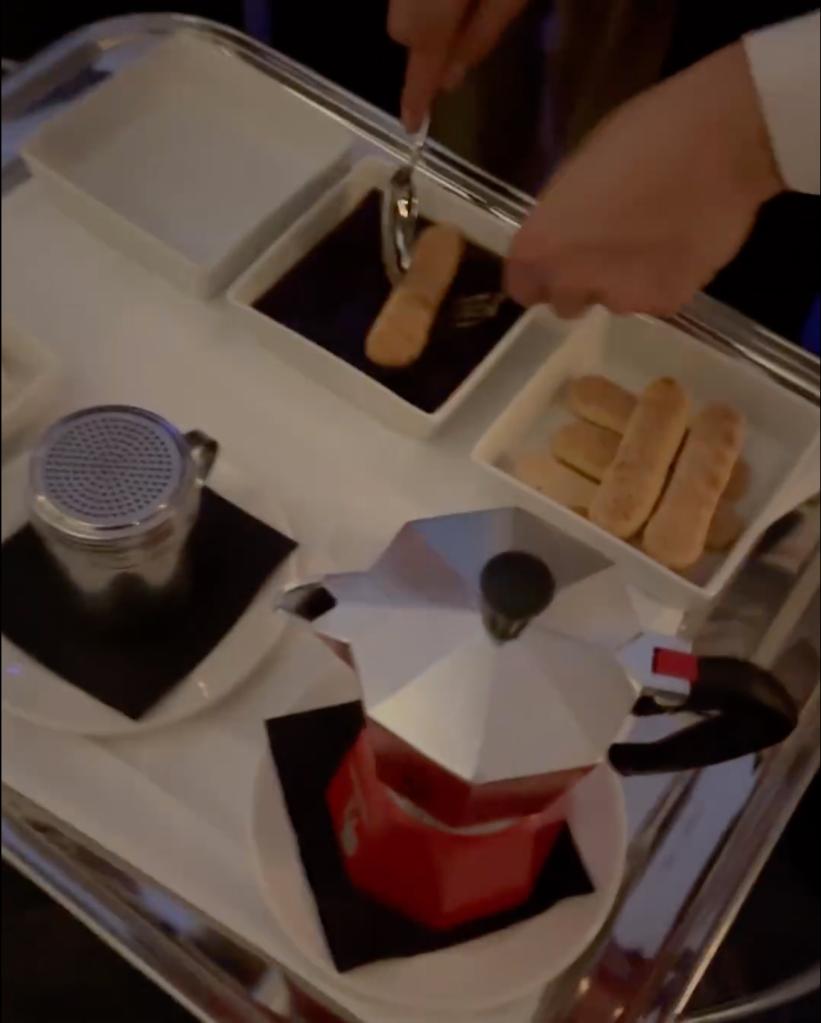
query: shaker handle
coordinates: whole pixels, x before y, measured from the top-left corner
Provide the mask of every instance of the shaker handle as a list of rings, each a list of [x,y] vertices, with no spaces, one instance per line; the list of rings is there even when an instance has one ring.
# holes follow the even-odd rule
[[[675,651],[656,650],[653,669],[663,675],[683,678],[691,683],[690,693],[684,702],[671,707],[648,695],[641,697],[633,711],[638,716],[677,713],[696,713],[703,719],[663,739],[648,743],[622,743],[613,745],[609,752],[610,762],[616,770],[625,775],[673,772],[710,766],[763,750],[786,739],[798,723],[798,708],[781,683],[769,672],[749,662],[729,657],[697,657]]]
[[[191,456],[195,464],[197,475],[197,481],[201,484],[205,482],[212,470],[219,452],[219,446],[218,442],[200,430],[193,430],[185,433],[185,439],[188,444]]]

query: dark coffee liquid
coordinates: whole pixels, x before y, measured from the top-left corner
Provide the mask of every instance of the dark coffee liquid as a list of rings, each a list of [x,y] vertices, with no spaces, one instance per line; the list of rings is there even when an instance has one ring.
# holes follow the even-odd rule
[[[375,190],[365,198],[358,208],[254,304],[256,309],[354,366],[419,409],[429,413],[436,411],[493,349],[518,318],[522,310],[513,301],[504,302],[496,316],[468,328],[455,329],[450,320],[450,308],[454,298],[501,291],[502,263],[498,257],[470,243],[433,328],[429,344],[415,364],[404,370],[385,370],[365,358],[365,337],[392,290],[381,261],[380,196]]]

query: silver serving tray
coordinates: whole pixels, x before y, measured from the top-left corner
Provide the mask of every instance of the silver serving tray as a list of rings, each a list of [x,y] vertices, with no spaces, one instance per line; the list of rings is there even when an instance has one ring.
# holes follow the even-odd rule
[[[712,770],[674,780],[642,781],[641,792],[627,780],[627,801],[646,808],[632,823],[629,867],[618,906],[608,927],[579,963],[545,993],[536,1020],[552,1023],[609,1018],[650,1023],[679,1019],[819,763],[819,661],[817,623],[819,568],[816,530],[814,554],[791,559],[760,553],[750,560],[709,619],[689,623],[697,647],[717,652],[716,641],[781,671],[805,707],[800,726],[788,742],[758,761],[750,794],[720,807],[727,826],[708,848],[693,845],[689,825],[712,799]],[[204,1020],[296,1020],[301,1016],[294,990],[327,1005],[327,997],[284,975],[278,964],[240,942],[218,921],[210,919],[62,821],[5,785],[3,793],[3,855]],[[354,130],[363,154],[380,152],[398,160],[405,146],[397,121],[287,58],[233,30],[206,21],[179,16],[146,14],[100,22],[65,38],[7,77],[2,86],[4,196],[27,178],[18,153],[29,133],[95,84],[100,68],[115,74],[156,38],[184,27],[218,42]],[[782,385],[819,404],[819,361],[707,296],[699,296],[674,322],[699,340],[761,366]],[[432,143],[426,160],[430,171],[444,187],[476,204],[505,223],[518,224],[533,200]],[[767,994],[749,1002],[749,1012],[773,999]]]

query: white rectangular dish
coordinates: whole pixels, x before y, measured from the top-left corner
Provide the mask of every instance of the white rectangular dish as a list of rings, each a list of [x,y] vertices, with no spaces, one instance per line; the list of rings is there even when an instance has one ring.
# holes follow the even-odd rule
[[[197,296],[209,297],[221,290],[255,258],[264,246],[343,173],[353,137],[331,118],[233,55],[184,33],[178,33],[49,123],[23,148],[23,155],[33,174],[42,179],[57,204],[113,246]]]
[[[819,409],[779,386],[762,371],[708,347],[668,324],[640,317],[616,317],[598,309],[589,314],[546,361],[533,378],[483,436],[473,451],[473,459],[518,490],[526,505],[573,536],[588,543],[621,565],[630,581],[671,606],[685,608],[709,602],[719,595],[767,527],[782,515],[819,490]],[[725,400],[743,412],[749,423],[744,455],[751,468],[749,489],[737,506],[747,526],[733,546],[724,553],[706,555],[686,576],[675,573],[630,544],[621,541],[583,517],[540,494],[510,474],[511,459],[527,448],[546,445],[557,428],[571,419],[563,398],[569,380],[585,374],[600,374],[637,393],[658,376],[673,376],[685,387],[695,407],[712,400]],[[519,327],[523,330],[542,314],[535,309]]]
[[[266,251],[252,267],[228,289],[229,302],[242,322],[254,331],[260,342],[292,365],[396,431],[417,438],[429,437],[448,420],[506,353],[519,333],[515,327],[506,333],[485,358],[434,412],[425,412],[352,365],[254,308],[254,303],[353,212],[371,191],[383,191],[395,169],[392,165],[373,157],[358,162],[349,175],[325,196]],[[499,256],[506,251],[513,229],[416,172],[421,214],[432,220],[456,224],[470,241]]]
[[[59,379],[59,362],[55,354],[34,337],[4,320],[2,324],[2,445],[4,454],[28,430],[36,425],[56,392]]]

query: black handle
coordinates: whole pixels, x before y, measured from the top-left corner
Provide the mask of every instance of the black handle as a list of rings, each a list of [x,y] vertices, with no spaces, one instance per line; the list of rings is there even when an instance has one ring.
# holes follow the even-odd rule
[[[301,585],[293,586],[278,594],[274,602],[277,609],[302,618],[309,622],[313,622],[334,608],[337,603],[336,598],[323,585],[316,583],[307,583]]]
[[[197,479],[202,485],[210,474],[219,453],[219,446],[218,442],[200,430],[191,430],[184,435],[189,447],[191,455],[197,470]]]
[[[703,719],[659,741],[648,743],[625,743],[612,746],[609,753],[610,763],[623,775],[673,772],[710,766],[763,750],[784,740],[794,729],[798,720],[798,708],[780,682],[769,672],[748,662],[728,657],[691,658],[695,670],[691,676],[692,685],[688,699],[672,708],[645,694],[633,710],[639,716],[676,713],[696,713]]]

